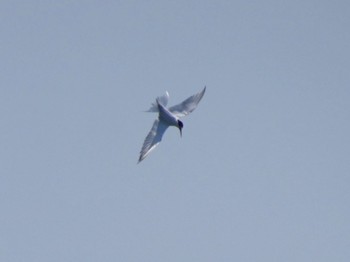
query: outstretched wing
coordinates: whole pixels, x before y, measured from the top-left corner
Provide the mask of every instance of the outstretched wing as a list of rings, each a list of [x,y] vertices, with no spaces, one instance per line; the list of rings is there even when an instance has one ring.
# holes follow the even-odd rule
[[[160,142],[162,138],[163,135],[168,127],[168,125],[162,121],[158,119],[156,119],[153,124],[152,128],[146,137],[141,150],[140,152],[140,156],[138,162],[138,163],[142,161]]]
[[[163,96],[159,96],[156,100],[165,107],[166,107],[167,104],[169,99],[169,92],[168,94],[167,90]],[[149,110],[145,111],[148,112],[158,112],[158,106],[157,102],[153,102]]]
[[[197,106],[200,101],[204,95],[206,88],[205,86],[204,89],[200,92],[188,98],[181,103],[177,105],[173,106],[169,108],[169,111],[176,115],[178,117],[182,117],[187,115],[193,111]]]

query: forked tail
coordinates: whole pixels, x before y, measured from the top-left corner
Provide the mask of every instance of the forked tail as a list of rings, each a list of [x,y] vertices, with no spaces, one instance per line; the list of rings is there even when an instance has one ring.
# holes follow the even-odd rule
[[[151,106],[146,112],[159,112],[158,107],[158,103],[163,104],[161,105],[166,106],[168,102],[169,98],[169,94],[166,90],[166,93],[162,96],[158,97],[155,102],[152,103]]]

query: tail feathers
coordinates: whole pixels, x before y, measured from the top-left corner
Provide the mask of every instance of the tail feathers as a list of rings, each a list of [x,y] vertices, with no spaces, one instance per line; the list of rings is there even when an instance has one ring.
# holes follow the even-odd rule
[[[151,107],[146,111],[144,112],[158,112],[158,106],[156,102],[154,103],[152,103]]]
[[[155,102],[152,103],[150,108],[146,111],[144,112],[159,112],[158,107],[158,103],[164,105],[162,106],[166,106],[168,102],[169,98],[169,94],[166,90],[166,93],[162,96],[158,97]]]

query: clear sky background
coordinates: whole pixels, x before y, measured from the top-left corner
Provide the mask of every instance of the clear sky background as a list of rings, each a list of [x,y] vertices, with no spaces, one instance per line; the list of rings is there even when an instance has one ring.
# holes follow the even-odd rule
[[[27,261],[244,261],[350,261],[350,5],[349,1],[267,1],[1,1],[0,8],[0,144],[0,260],[8,262]],[[169,90],[170,106],[201,90],[206,84],[207,92],[196,110],[184,120],[183,138],[176,128],[168,128],[161,144],[140,164],[136,164],[143,141],[157,115],[144,112],[156,97]]]

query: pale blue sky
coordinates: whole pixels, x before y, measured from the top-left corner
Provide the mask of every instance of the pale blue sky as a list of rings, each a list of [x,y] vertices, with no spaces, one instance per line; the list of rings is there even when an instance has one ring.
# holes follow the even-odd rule
[[[27,261],[249,261],[336,261],[350,261],[350,138],[350,5],[348,1],[304,1],[2,1],[0,5],[0,127],[0,260],[8,262]],[[144,113],[157,96],[170,91],[170,106],[201,90],[206,84],[207,92],[195,112],[184,119],[183,138],[175,128],[169,128],[161,144],[140,165],[136,164],[142,143],[156,116]]]

